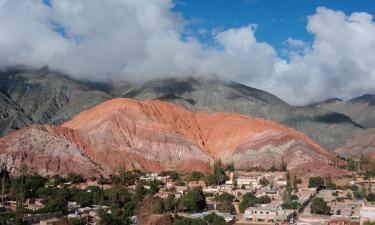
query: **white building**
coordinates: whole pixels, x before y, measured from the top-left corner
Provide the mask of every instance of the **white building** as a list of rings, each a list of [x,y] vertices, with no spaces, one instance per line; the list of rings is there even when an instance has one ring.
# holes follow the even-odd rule
[[[361,207],[360,212],[360,225],[362,225],[366,222],[375,222],[375,206],[366,206],[364,203]]]
[[[294,211],[292,210],[284,210],[280,208],[276,207],[277,208],[269,207],[249,207],[249,208],[245,210],[244,216],[247,221],[258,222],[268,222],[272,223],[277,222],[283,222],[281,221],[289,222],[292,217]]]

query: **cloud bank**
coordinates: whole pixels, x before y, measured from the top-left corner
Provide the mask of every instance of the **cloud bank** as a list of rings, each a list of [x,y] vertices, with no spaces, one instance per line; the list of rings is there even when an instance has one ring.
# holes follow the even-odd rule
[[[258,41],[255,36],[257,26],[253,24],[212,33],[215,45],[209,47],[193,36],[184,36],[185,22],[183,16],[172,11],[173,5],[172,0],[51,0],[47,5],[40,0],[0,0],[0,67],[23,65],[37,68],[47,66],[52,69],[61,71],[77,78],[99,81],[123,79],[128,80],[146,80],[164,77],[192,75],[214,75],[239,82],[268,91],[293,104],[302,104],[331,97],[347,98],[375,91],[375,25],[372,15],[365,13],[354,13],[350,15],[325,8],[318,8],[315,14],[308,17],[307,29],[314,37],[313,43],[309,43],[289,37],[285,42],[286,47],[281,55],[268,43]]]

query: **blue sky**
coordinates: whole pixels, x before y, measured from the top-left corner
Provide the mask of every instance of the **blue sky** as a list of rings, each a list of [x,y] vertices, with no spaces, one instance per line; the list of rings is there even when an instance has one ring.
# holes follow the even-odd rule
[[[314,14],[317,7],[322,6],[332,9],[342,11],[348,14],[355,12],[366,12],[375,15],[375,0],[176,0],[175,3],[174,11],[182,13],[185,19],[189,21],[188,27],[193,34],[198,37],[201,41],[209,43],[211,35],[198,35],[199,30],[205,30],[210,31],[216,28],[221,29],[244,26],[250,24],[258,24],[256,35],[257,40],[267,42],[279,50],[283,47],[283,42],[289,37],[310,41],[314,38],[306,30],[307,16]]]

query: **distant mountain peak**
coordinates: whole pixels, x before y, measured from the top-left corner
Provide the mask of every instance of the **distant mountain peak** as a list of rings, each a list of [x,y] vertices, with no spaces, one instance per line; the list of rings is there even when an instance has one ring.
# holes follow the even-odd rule
[[[354,98],[350,100],[349,101],[353,103],[359,102],[360,103],[368,103],[369,106],[375,106],[375,94],[364,94],[364,95]]]

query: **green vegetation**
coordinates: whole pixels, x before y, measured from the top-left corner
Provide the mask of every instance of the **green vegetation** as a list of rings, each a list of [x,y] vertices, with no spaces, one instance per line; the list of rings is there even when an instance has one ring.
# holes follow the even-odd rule
[[[256,197],[254,194],[250,193],[246,193],[243,197],[242,201],[240,203],[239,208],[242,213],[249,207],[253,207],[258,204],[267,204],[271,202],[271,199],[267,196]]]
[[[371,193],[366,196],[366,200],[372,203],[372,205],[375,201],[375,194],[373,193]]]
[[[162,172],[158,175],[163,176],[169,176],[169,178],[173,181],[175,181],[179,179],[179,174],[175,171],[164,171]]]
[[[203,179],[203,174],[199,172],[195,171],[194,171],[188,176],[187,180],[190,181],[199,181],[202,177]]]
[[[207,225],[207,222],[201,219],[194,219],[183,217],[184,218],[180,218],[176,219],[176,221],[172,224],[175,225]]]
[[[214,213],[212,213],[207,215],[202,219],[195,219],[183,217],[181,218],[177,218],[173,224],[174,225],[227,225],[224,218]]]
[[[215,162],[214,167],[214,173],[209,175],[206,178],[206,182],[207,180],[208,185],[218,185],[224,183],[227,179],[226,174],[225,176],[225,171],[223,168],[220,160],[219,160]]]
[[[281,205],[283,209],[298,209],[302,206],[301,205],[298,201],[293,201],[290,203],[284,203]]]
[[[236,170],[233,162],[232,162],[227,166],[226,170],[230,172],[234,172]]]
[[[263,186],[267,186],[270,182],[264,177],[263,177],[259,180],[259,184]]]
[[[325,180],[325,184],[327,189],[334,190],[336,189],[336,185],[333,181],[331,177],[326,177]]]
[[[193,213],[194,212],[198,212],[203,211],[206,207],[206,202],[205,197],[200,187],[196,187],[191,189],[185,194],[185,195],[181,197],[178,206],[178,208],[181,210]]]
[[[224,218],[214,213],[210,213],[212,214],[209,214],[205,216],[204,215],[204,220],[208,222],[209,225],[227,225],[227,224]]]
[[[220,212],[227,213],[234,213],[235,210],[233,204],[232,206],[233,199],[234,201],[234,196],[228,193],[224,192],[224,193],[220,195],[215,197],[215,200],[219,202],[218,209]]]
[[[366,157],[362,155],[359,159],[351,158],[347,159],[347,164],[346,168],[347,170],[356,172],[360,175],[364,175],[366,177],[375,177],[375,160],[371,159],[371,157]]]
[[[293,179],[292,188],[295,195],[298,191],[298,184],[303,182],[299,179],[298,179],[296,175],[294,175]]]
[[[328,205],[327,202],[325,202],[323,198],[317,198],[317,197],[313,199],[310,207],[311,209],[311,213],[317,214],[330,215],[331,211],[331,209]]]
[[[312,177],[310,178],[309,179],[309,183],[308,187],[311,188],[316,188],[320,186],[324,186],[325,183],[323,178],[319,177]]]
[[[175,199],[175,195],[173,193],[169,193],[167,199],[165,199],[165,204],[164,202],[165,209],[167,212],[171,212],[175,211],[177,204],[177,200]]]

